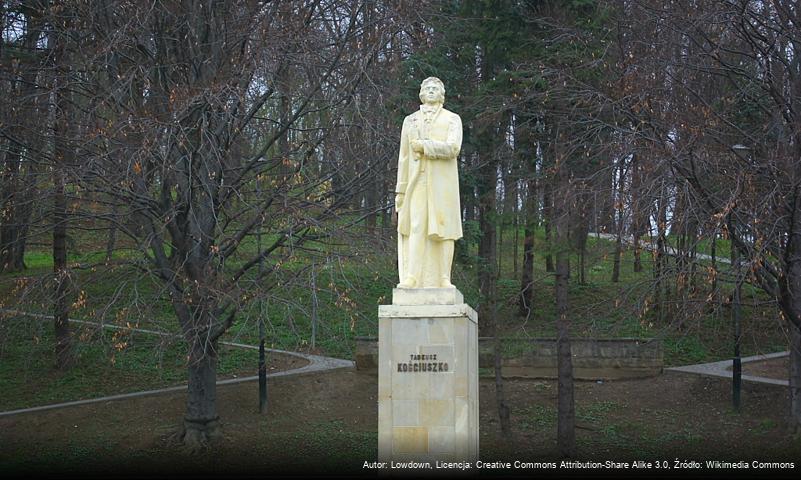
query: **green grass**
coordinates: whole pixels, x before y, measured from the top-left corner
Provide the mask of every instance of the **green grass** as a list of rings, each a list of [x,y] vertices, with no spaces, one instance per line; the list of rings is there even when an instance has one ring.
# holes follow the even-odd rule
[[[515,413],[524,429],[538,430],[547,429],[556,426],[557,418],[557,412],[555,407],[536,405],[523,407]],[[576,418],[579,423],[586,424],[604,424],[610,415],[620,412],[626,406],[610,401],[593,402],[585,406],[579,406],[576,412]]]
[[[674,365],[718,360],[730,357],[732,348],[731,329],[731,312],[728,306],[713,308],[713,303],[707,303],[711,276],[705,260],[696,270],[695,291],[683,299],[677,295],[677,278],[669,276],[662,279],[662,285],[672,290],[668,302],[660,304],[662,313],[656,307],[653,292],[654,280],[652,271],[653,257],[649,252],[642,252],[643,271],[633,271],[634,255],[630,249],[624,250],[621,260],[620,282],[612,282],[614,244],[590,235],[587,243],[586,266],[586,281],[583,286],[578,283],[578,257],[574,254],[570,256],[571,275],[568,299],[572,335],[578,337],[606,338],[627,337],[653,337],[664,341],[666,365]],[[520,271],[515,272],[510,256],[502,256],[502,270],[508,274],[499,281],[499,320],[505,335],[517,337],[555,336],[555,308],[552,273],[545,271],[544,258],[545,247],[544,234],[540,229],[535,237],[534,303],[531,315],[527,320],[518,318],[517,297]],[[756,287],[746,284],[743,288],[743,326],[744,330],[743,355],[750,355],[786,349],[786,332],[775,307],[768,296]],[[717,298],[725,299],[732,291],[732,284],[722,281],[728,275],[729,265],[720,263],[718,269]],[[727,245],[718,239],[718,253]],[[512,235],[507,233],[504,238],[511,239]]]
[[[686,336],[682,337],[676,336],[669,336],[662,341],[666,359],[673,360],[669,363],[701,363],[707,361],[712,357],[708,348],[700,339],[694,336]]]
[[[0,337],[3,341],[0,351],[0,391],[5,392],[0,398],[0,410],[14,409],[177,385],[186,383],[186,345],[180,340],[133,332],[98,331],[95,327],[79,327],[74,330],[75,339],[74,366],[63,372],[53,369],[53,336],[50,325],[18,318],[5,318],[0,325]],[[258,351],[222,346],[218,366],[218,374],[222,377],[257,374]]]
[[[535,430],[541,430],[551,428],[556,426],[557,418],[557,412],[555,407],[547,406],[534,405],[522,408],[517,414],[520,424],[524,429]]]
[[[731,250],[731,243],[730,239],[718,238],[714,240],[715,254],[717,258],[728,259],[730,258]],[[695,240],[693,244],[689,245],[690,249],[694,248],[697,253],[708,255],[712,255],[712,250],[713,240],[710,238],[704,238],[702,237]],[[676,248],[679,242],[678,236],[674,235],[668,235],[666,239],[668,245]]]
[[[576,417],[579,421],[593,423],[604,423],[607,416],[611,413],[621,411],[625,406],[612,401],[601,401],[592,403],[583,407],[579,407],[576,413]]]
[[[391,302],[391,288],[397,283],[394,249],[381,250],[378,241],[343,239],[325,255],[282,249],[282,265],[269,279],[272,289],[265,291],[266,281],[255,282],[254,272],[242,280],[254,284],[224,340],[257,344],[259,319],[265,320],[268,347],[292,350],[313,351],[342,358],[352,358],[356,336],[377,336],[377,306]],[[587,243],[585,284],[579,284],[577,255],[570,255],[569,314],[572,336],[593,338],[654,337],[663,341],[667,366],[729,358],[731,350],[731,313],[728,307],[712,308],[704,301],[709,292],[707,272],[699,267],[696,293],[685,302],[663,306],[661,316],[654,306],[652,257],[647,251],[642,254],[643,272],[633,272],[633,252],[626,249],[621,259],[620,282],[611,282],[614,244],[590,235]],[[138,259],[140,254],[126,246],[114,253],[115,264],[104,266],[104,252],[83,231],[74,243],[96,246],[70,256],[72,270],[70,298],[74,303],[70,317],[177,333],[178,323],[161,281],[120,261]],[[183,377],[182,344],[173,345],[171,354],[139,335],[123,352],[114,352],[110,333],[77,343],[82,356],[74,373],[68,373],[58,388],[72,390],[77,397],[92,396],[97,388],[110,393],[116,386],[92,385],[88,379],[94,376],[129,377],[130,390],[150,388],[149,378],[157,378],[162,385]],[[520,318],[517,305],[521,260],[515,269],[512,246],[513,230],[505,231],[499,257],[501,276],[498,280],[497,319],[502,335],[520,338],[555,337],[554,274],[545,271],[546,244],[542,228],[535,235],[534,303],[529,318]],[[26,256],[26,272],[0,275],[0,306],[42,313],[51,312],[52,262],[48,249],[31,249]],[[765,294],[748,284],[743,289],[744,302],[751,305],[743,308],[743,355],[786,349],[784,327]],[[482,300],[477,286],[476,245],[462,242],[452,278],[470,305],[480,311]],[[38,345],[25,347],[47,360],[40,364],[17,363],[18,375],[30,379],[48,373],[52,344],[49,322],[39,322]],[[232,271],[258,250],[254,238],[248,238],[226,267]],[[154,357],[173,364],[173,373],[151,371]],[[317,297],[316,334],[312,339],[313,292]],[[0,352],[12,351],[9,338],[0,337]],[[732,286],[719,281],[719,298],[725,298]],[[220,361],[237,363],[236,354],[226,351]],[[676,278],[665,278],[662,283],[676,292]],[[56,394],[47,393],[36,401],[43,404]],[[522,255],[522,229],[518,237],[518,255]],[[317,289],[309,288],[313,274]],[[718,252],[725,251],[723,242],[719,240]],[[725,273],[727,266],[719,263],[720,270]],[[137,375],[142,368],[148,375]],[[265,236],[263,246],[272,239]]]
[[[779,426],[777,422],[771,419],[764,419],[756,426],[755,432],[761,435],[765,435],[776,429]]]

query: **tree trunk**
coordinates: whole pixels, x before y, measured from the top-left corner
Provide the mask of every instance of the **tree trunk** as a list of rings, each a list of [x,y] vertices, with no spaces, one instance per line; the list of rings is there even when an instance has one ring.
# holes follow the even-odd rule
[[[493,349],[495,385],[496,404],[498,412],[502,433],[504,437],[509,438],[511,432],[510,409],[505,398],[504,383],[502,375],[502,353],[501,336],[497,330],[494,332]],[[493,324],[497,324],[497,316],[492,321]]]
[[[695,217],[692,217],[688,220],[687,225],[686,236],[688,245],[689,269],[689,279],[688,286],[690,289],[690,293],[694,292],[698,287],[697,271],[698,269],[697,259],[698,247],[698,234],[699,226]]]
[[[392,224],[391,219],[391,209],[387,205],[387,200],[389,197],[388,189],[385,186],[382,196],[382,204],[384,207],[381,212],[381,216],[382,222],[381,230],[382,240],[379,244],[383,251],[384,247],[385,249],[387,239],[391,238],[391,228]]]
[[[556,221],[557,237],[555,290],[556,295],[557,317],[558,404],[557,421],[557,444],[560,456],[569,458],[576,456],[575,417],[574,388],[571,348],[569,333],[570,320],[567,314],[568,302],[568,295],[569,261],[567,247],[568,243],[567,232],[567,214],[565,206],[561,203]]]
[[[519,315],[525,317],[529,316],[533,307],[533,287],[534,255],[534,238],[536,230],[537,205],[536,186],[536,182],[533,178],[528,181],[528,187],[525,212],[526,216],[525,221],[525,233],[523,249],[523,256],[522,269],[519,304]]]
[[[613,260],[613,265],[612,282],[619,283],[620,271],[620,266],[622,254],[622,233],[618,227],[615,244],[615,248]]]
[[[519,302],[519,312],[520,316],[528,317],[531,312],[533,304],[533,284],[534,250],[534,232],[528,225],[525,231],[525,235],[523,249],[523,260],[521,282],[521,290]]]
[[[552,187],[546,187],[545,189],[543,203],[543,215],[545,235],[546,251],[545,261],[546,265],[546,272],[554,272],[555,270],[553,263],[552,247],[553,247],[551,227],[553,215]]]
[[[516,182],[511,178],[511,174],[507,165],[502,165],[501,170],[502,174],[501,179],[503,187],[502,212],[501,219],[498,223],[497,250],[497,278],[501,278],[503,269],[502,262],[506,256],[504,253],[504,234],[507,226],[513,226],[514,223],[511,217],[514,215],[514,206],[516,203],[516,197],[517,193]],[[508,125],[503,125],[504,129],[508,128]]]
[[[487,211],[490,206],[484,205],[482,200],[482,205],[480,211],[480,221],[481,237],[479,241],[479,281],[479,288],[481,296],[481,302],[484,307],[480,309],[480,316],[484,318],[488,318],[492,315],[490,302],[495,298],[496,277],[495,274],[495,230],[493,222],[488,217],[493,214]]]
[[[18,186],[19,168],[21,158],[19,146],[9,145],[9,149],[6,153],[6,159],[2,174],[3,191],[0,215],[0,271],[7,272],[15,271],[13,254],[18,232],[16,214],[18,208],[19,198]]]
[[[518,185],[518,181],[516,179],[515,184],[516,185],[514,195],[512,209],[513,221],[512,219],[513,227],[513,250],[512,254],[513,264],[513,276],[517,276],[518,270],[519,235],[520,219],[520,210],[519,205],[520,195],[520,189]]]
[[[495,301],[497,279],[496,270],[496,223],[497,219],[496,204],[496,193],[495,162],[486,162],[479,172],[479,222],[480,234],[478,255],[479,259],[478,277],[481,302],[479,309],[479,318],[494,318],[493,305]],[[494,327],[490,322],[481,322],[478,327],[485,326],[485,331],[480,332],[481,336],[491,335]]]
[[[710,256],[712,272],[712,276],[710,288],[711,292],[717,297],[719,292],[717,290],[717,278],[718,274],[717,263],[717,254],[716,249],[718,232],[718,228],[716,225],[711,236]]]
[[[497,228],[496,243],[496,250],[497,254],[496,257],[497,261],[496,270],[496,278],[500,278],[502,274],[502,260],[504,256],[503,253],[503,236],[505,224],[505,220],[502,219],[499,223]]]
[[[209,441],[219,438],[221,434],[219,419],[216,406],[216,383],[217,353],[217,341],[208,342],[204,339],[196,338],[190,349],[188,372],[188,388],[186,410],[184,419],[182,440],[185,447],[190,450],[195,450],[205,447]]]
[[[70,121],[69,115],[72,110],[68,93],[66,89],[67,75],[66,43],[67,39],[66,25],[59,25],[63,28],[57,33],[52,33],[55,40],[55,64],[56,68],[55,87],[56,116],[54,132],[54,157],[53,180],[54,184],[53,211],[53,265],[55,277],[54,318],[56,368],[67,369],[71,363],[71,336],[68,323],[69,305],[67,294],[69,279],[69,273],[67,267],[67,201],[65,191],[66,177],[65,166],[71,163],[72,154],[68,136]]]
[[[476,220],[476,206],[478,194],[477,190],[473,184],[467,184],[464,189],[465,193],[462,208],[464,211],[464,222],[472,222]],[[465,167],[472,168],[476,162],[473,155],[465,155],[465,159],[473,160],[469,166],[465,161]]]
[[[791,430],[796,434],[801,434],[801,186],[797,183],[794,189],[789,233],[787,243],[785,247],[783,272],[779,279],[779,303],[790,330],[790,355],[789,382],[790,404],[790,422]]]
[[[496,262],[496,201],[495,192],[494,165],[490,168],[486,168],[482,177],[482,194],[479,200],[479,219],[481,234],[479,245],[480,264],[479,269],[479,285],[481,296],[481,304],[479,317],[488,320],[479,324],[485,326],[484,337],[487,329],[491,335],[495,337],[494,350],[496,402],[503,435],[508,437],[511,429],[509,415],[509,408],[505,401],[504,387],[501,368],[501,356],[500,339],[501,333],[498,323],[496,289],[497,285]]]
[[[514,214],[513,225],[513,250],[512,254],[513,262],[513,276],[516,276],[518,272],[518,266],[519,244],[519,212],[516,211]]]
[[[26,267],[24,260],[31,217],[33,213],[35,200],[38,195],[38,190],[36,184],[36,174],[34,167],[34,162],[29,162],[26,169],[23,199],[17,212],[17,231],[13,250],[12,261],[13,267],[15,271],[23,271]]]
[[[116,243],[117,223],[117,216],[118,206],[115,204],[112,209],[111,215],[112,219],[109,227],[107,240],[105,257],[105,261],[108,262],[112,259],[115,248]]]
[[[584,206],[579,207],[581,214],[575,217],[575,221],[579,223],[572,229],[575,236],[574,242],[578,255],[578,262],[577,269],[579,285],[587,285],[586,276],[586,262],[587,244],[589,232],[589,217],[584,210]]]
[[[636,274],[642,271],[641,250],[640,242],[644,227],[648,224],[648,209],[644,208],[640,199],[642,185],[644,181],[643,177],[642,158],[638,155],[633,155],[630,168],[631,172],[632,184],[629,190],[631,197],[632,221],[631,230],[634,260],[633,265],[633,270]]]
[[[796,434],[801,433],[801,329],[792,323],[790,323],[790,340],[789,379],[790,401],[790,422],[791,430]]]
[[[620,266],[623,249],[624,221],[624,216],[623,212],[624,208],[625,176],[626,175],[625,166],[622,160],[619,163],[619,176],[616,180],[616,198],[613,211],[614,213],[616,241],[613,262],[612,282],[617,283],[620,277]]]
[[[67,298],[69,279],[69,273],[67,269],[66,229],[66,198],[64,190],[64,175],[57,165],[55,172],[54,196],[53,257],[55,280],[54,319],[56,368],[63,370],[69,368],[71,361],[71,335],[68,323],[69,303]]]
[[[654,280],[655,308],[657,309],[657,318],[660,323],[665,321],[667,317],[667,296],[664,290],[664,276],[666,272],[667,252],[666,228],[667,224],[667,200],[665,196],[665,187],[663,182],[658,202],[657,225],[657,237],[656,248],[654,254],[653,272]]]
[[[33,171],[34,163],[30,157],[30,152],[25,153],[22,146],[14,142],[8,142],[2,174],[2,193],[0,205],[0,271],[20,271],[24,269],[24,254],[28,228],[36,184]],[[17,96],[18,106],[12,113],[12,125],[3,125],[9,128],[12,137],[16,137],[25,141],[31,141],[30,133],[41,120],[37,107],[36,79],[39,69],[38,56],[22,57],[20,66],[21,74],[17,82],[12,80],[10,96]],[[25,51],[34,51],[41,34],[41,11],[32,4],[26,12],[27,26],[23,41]]]
[[[688,228],[689,205],[686,205],[687,193],[682,189],[677,180],[674,213],[671,219],[671,227],[668,234],[675,238],[674,255],[676,268],[675,279],[670,297],[671,322],[678,328],[683,328],[686,315],[684,311],[687,295],[687,285],[689,277],[689,253],[687,232]]]

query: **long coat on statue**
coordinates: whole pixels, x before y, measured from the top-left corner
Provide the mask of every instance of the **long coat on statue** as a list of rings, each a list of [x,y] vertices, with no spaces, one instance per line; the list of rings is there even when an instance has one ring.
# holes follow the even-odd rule
[[[461,216],[457,162],[462,140],[462,125],[460,117],[456,114],[440,107],[432,114],[433,118],[429,123],[425,122],[422,108],[405,118],[402,127],[397,180],[396,193],[404,193],[408,201],[422,174],[426,176],[427,194],[427,235],[434,240],[458,240],[463,236]],[[408,236],[410,231],[410,202],[404,201],[398,213],[398,230],[399,234]],[[422,156],[413,152],[410,145],[411,139],[419,139],[423,145],[424,152]]]

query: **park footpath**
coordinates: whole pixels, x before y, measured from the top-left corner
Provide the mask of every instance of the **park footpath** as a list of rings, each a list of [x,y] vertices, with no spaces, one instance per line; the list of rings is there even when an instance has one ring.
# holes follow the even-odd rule
[[[294,369],[267,374],[268,378],[291,376],[323,372],[346,368],[355,368],[355,362],[331,357],[267,348],[266,351],[294,356],[308,361],[307,365]],[[184,385],[67,402],[0,412],[0,417],[70,407],[75,406],[185,391],[188,385]],[[727,378],[732,378],[731,360],[668,368],[664,370]],[[124,327],[77,319],[67,319],[71,323],[87,325],[114,330],[123,330],[168,337],[179,336],[171,333],[145,329]],[[46,320],[52,320],[54,316],[10,309],[0,308],[0,313],[24,316]],[[788,386],[788,381],[742,374],[742,379],[746,381]],[[787,356],[789,351],[743,358],[741,363],[745,363]],[[259,380],[259,375],[219,380],[216,385],[227,385]],[[220,344],[238,348],[258,349],[258,346],[239,343],[221,341]],[[590,235],[609,240],[616,240],[613,234],[591,232]],[[647,250],[653,250],[657,247],[652,243],[642,241],[640,245]],[[627,244],[633,244],[633,238],[623,236],[621,240]],[[703,254],[696,254],[700,259],[709,260],[713,258]],[[672,247],[667,246],[667,252],[670,256],[676,254]],[[719,262],[730,263],[726,258],[719,258]]]
[[[267,374],[267,378],[286,377],[325,372],[346,368],[355,368],[355,362],[336,358],[270,348],[265,348],[265,351],[293,356],[308,361],[306,365],[298,368]],[[118,400],[123,400],[146,396],[187,391],[187,384],[177,386],[101,397],[46,405],[0,412],[0,417],[4,417],[22,414]],[[68,319],[70,323],[93,326],[114,330],[122,330],[167,337],[175,337],[180,335],[171,333],[145,329],[123,327],[84,320]],[[30,317],[45,320],[53,320],[52,315],[34,313],[2,308],[0,313]],[[218,386],[254,381],[259,379],[258,375],[234,378],[217,381]],[[232,347],[258,350],[258,346],[234,342],[220,341],[220,344]]]
[[[269,348],[265,351],[289,355],[305,360],[309,363],[298,368],[267,374],[267,378],[273,378],[326,372],[347,368],[355,368],[354,361],[329,357]],[[89,404],[186,391],[187,384],[177,386],[101,397],[46,405],[0,412],[0,417],[57,409]],[[677,372],[732,379],[732,368],[732,360],[664,368],[668,372]],[[69,319],[70,323],[86,325],[115,330],[123,330],[168,337],[178,336],[172,333],[136,328],[130,328],[84,320]],[[743,374],[742,381],[787,386],[789,381],[765,377]],[[743,364],[789,356],[789,351],[741,358]],[[46,320],[52,320],[52,315],[33,313],[9,309],[0,309],[0,313],[25,316]],[[221,386],[259,380],[258,375],[220,380],[216,385]],[[258,349],[258,346],[234,342],[221,341],[220,344],[237,348]]]
[[[733,374],[732,369],[732,359],[721,361],[691,365],[665,368],[666,371],[679,372],[732,379]],[[766,377],[742,374],[742,380],[757,383],[788,386],[790,381]],[[789,351],[780,352],[746,357],[740,359],[743,365],[749,363],[785,357],[789,356]]]
[[[732,379],[733,375],[732,369],[732,359],[722,361],[666,368],[665,371],[686,373]],[[788,386],[790,381],[752,375],[742,374],[741,379],[749,382]],[[785,357],[790,355],[788,351],[774,353],[741,358],[742,364]],[[721,263],[730,264],[730,260],[724,257],[716,257],[696,252],[695,257],[700,260],[710,261],[714,260]],[[653,239],[640,241],[639,246],[648,251],[657,251],[657,246]],[[616,241],[617,236],[613,234],[594,232],[588,234],[608,241]],[[620,240],[626,245],[634,246],[634,237],[623,235]],[[666,244],[665,253],[675,256],[679,253],[672,247]]]

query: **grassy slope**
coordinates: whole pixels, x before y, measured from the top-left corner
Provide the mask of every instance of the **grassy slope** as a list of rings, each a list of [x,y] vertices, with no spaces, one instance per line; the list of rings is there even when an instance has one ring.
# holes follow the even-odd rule
[[[355,336],[377,334],[376,306],[390,301],[391,289],[396,281],[394,250],[380,248],[382,242],[364,240],[336,248],[343,257],[316,258],[313,275],[309,257],[301,253],[288,258],[276,287],[265,296],[245,304],[225,339],[254,344],[258,341],[257,319],[264,317],[269,346],[291,350],[311,350],[350,359]],[[182,343],[166,346],[148,335],[77,332],[77,366],[65,375],[51,371],[51,328],[49,322],[5,319],[0,325],[0,389],[18,392],[6,407],[38,404],[174,384],[186,375]],[[634,274],[632,252],[624,253],[619,284],[611,282],[613,244],[604,240],[589,238],[586,285],[577,285],[576,258],[571,259],[570,309],[574,335],[586,337],[658,337],[664,341],[667,365],[726,359],[731,352],[731,324],[729,307],[715,308],[706,299],[707,273],[698,274],[699,294],[675,308],[670,319],[658,320],[652,307],[643,308],[653,280],[650,254],[643,254],[644,272]],[[116,324],[176,332],[177,324],[158,282],[129,266],[102,266],[100,250],[70,256],[70,262],[77,267],[73,273],[73,317],[98,320]],[[519,319],[516,306],[519,272],[515,272],[511,244],[512,232],[506,231],[502,248],[499,293],[501,329],[508,335],[537,337],[554,336],[553,275],[544,271],[544,242],[542,230],[536,238],[535,299],[531,317]],[[48,313],[52,262],[46,250],[30,252],[25,260],[29,268],[22,274],[6,274],[0,277],[3,306]],[[745,288],[745,301],[756,306],[745,308],[743,350],[746,355],[786,348],[782,323],[767,298],[755,289]],[[480,301],[475,280],[475,245],[467,247],[467,258],[454,266],[454,281],[474,308]],[[256,366],[252,352],[230,351],[223,352],[221,373]],[[310,286],[312,274],[317,286],[317,329],[312,350],[312,298]],[[231,269],[256,248],[252,241],[244,246],[243,254],[228,264]],[[121,250],[114,259],[136,258],[135,251]],[[725,296],[730,286],[724,285],[718,295]]]

